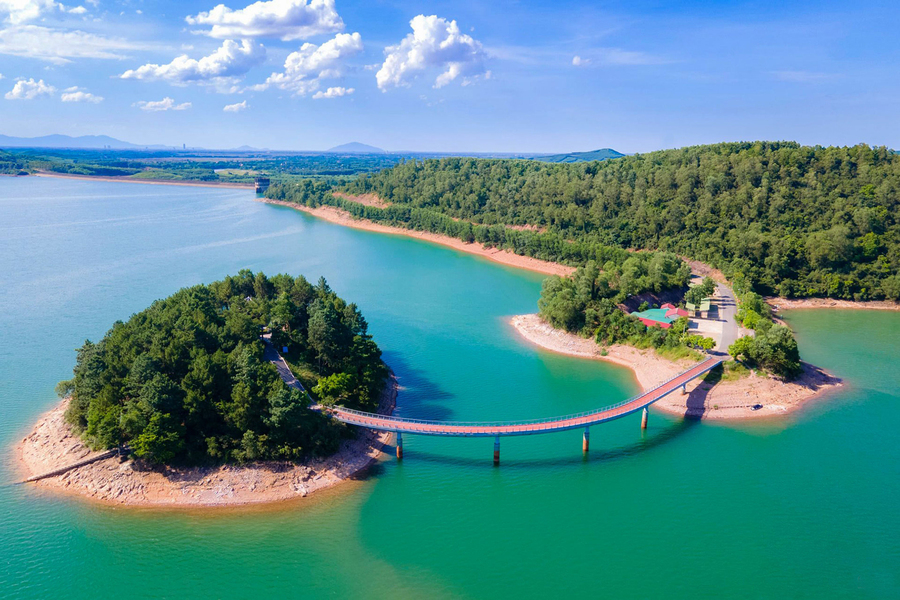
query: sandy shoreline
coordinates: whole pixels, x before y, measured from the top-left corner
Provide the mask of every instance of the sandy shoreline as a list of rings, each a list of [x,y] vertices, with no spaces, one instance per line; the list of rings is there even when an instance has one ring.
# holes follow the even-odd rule
[[[688,394],[673,393],[654,404],[654,407],[678,416],[707,419],[755,419],[782,415],[797,409],[807,402],[842,385],[841,381],[823,370],[804,363],[804,372],[795,382],[785,383],[767,376],[755,375],[732,381],[720,381],[713,386],[698,379],[687,385]],[[522,337],[541,348],[567,355],[607,361],[631,368],[642,390],[649,389],[673,377],[694,363],[688,360],[673,362],[660,357],[653,350],[639,350],[630,346],[618,345],[609,347],[605,356],[601,354],[601,348],[593,341],[554,328],[534,314],[511,317],[510,323]],[[763,406],[760,410],[751,410],[756,403]]]
[[[337,454],[324,458],[312,460],[304,465],[282,462],[257,463],[244,466],[228,465],[213,467],[145,469],[134,461],[109,458],[71,470],[61,475],[26,484],[40,489],[71,494],[111,505],[161,508],[226,507],[257,505],[296,499],[339,484],[364,471],[382,456],[382,447],[392,439],[392,433],[360,429],[357,439],[343,441]],[[91,451],[71,431],[63,416],[68,400],[41,416],[31,432],[15,448],[22,479],[58,468],[101,453]],[[393,411],[399,387],[392,373],[382,395],[378,413],[389,414]]]
[[[401,235],[446,246],[464,252],[480,256],[505,265],[550,275],[568,276],[575,272],[575,268],[530,257],[518,255],[510,251],[493,248],[487,249],[476,243],[470,244],[448,236],[398,227],[387,226],[365,220],[355,218],[345,211],[329,206],[323,206],[312,208],[289,202],[260,198],[260,202],[284,206],[298,210],[337,224],[373,232]]]
[[[176,180],[152,180],[132,179],[126,176],[120,177],[96,176],[69,174],[46,172],[38,172],[33,176],[42,177],[95,181],[125,183],[130,183],[200,187],[235,189],[255,189],[255,184],[250,184],[223,182],[208,182]]]
[[[900,310],[900,303],[885,300],[877,301],[855,301],[825,298],[812,298],[790,299],[778,297],[766,298],[767,303],[774,308],[781,310],[820,308],[835,309],[878,310],[883,310],[896,311]]]

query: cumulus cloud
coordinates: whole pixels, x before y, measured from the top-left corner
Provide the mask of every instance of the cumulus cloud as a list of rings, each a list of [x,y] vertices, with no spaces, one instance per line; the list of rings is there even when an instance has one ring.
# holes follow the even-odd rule
[[[323,91],[318,91],[313,95],[313,99],[328,99],[341,97],[353,94],[356,90],[354,88],[336,87],[330,87]]]
[[[226,112],[239,112],[246,109],[250,107],[249,106],[248,102],[245,100],[241,102],[224,106],[223,111]]]
[[[214,53],[197,60],[182,54],[166,65],[146,64],[136,69],[126,71],[119,77],[123,79],[134,79],[146,81],[164,81],[174,85],[186,85],[190,83],[219,83],[226,78],[232,78],[243,75],[253,67],[264,60],[266,52],[264,47],[249,40],[244,40],[239,44],[232,40],[226,40]]]
[[[10,26],[0,31],[0,54],[5,54],[39,59],[58,64],[65,64],[76,58],[117,59],[125,58],[124,52],[128,51],[149,49],[149,46],[119,38],[111,38],[76,30],[65,31],[32,25]]]
[[[20,24],[40,18],[46,15],[59,12],[79,15],[87,13],[87,9],[83,6],[70,7],[52,0],[0,0],[0,15],[5,15],[3,21],[15,25]]]
[[[179,111],[191,108],[192,104],[189,102],[178,104],[170,97],[166,97],[159,101],[140,101],[132,105],[144,110],[152,112],[174,110]]]
[[[220,39],[239,38],[279,38],[285,41],[304,39],[321,34],[342,31],[345,25],[335,9],[334,0],[270,0],[256,2],[242,9],[234,10],[221,4],[209,11],[186,17],[187,24],[198,26],[208,26],[210,29],[196,30],[193,32]]]
[[[284,72],[272,74],[265,83],[254,86],[254,90],[264,90],[271,86],[291,91],[296,95],[303,96],[318,90],[323,79],[336,78],[342,76],[344,59],[361,51],[363,47],[360,33],[338,34],[332,39],[318,46],[311,43],[304,43],[299,50],[288,55],[284,65]]]
[[[572,65],[577,66],[585,66],[591,63],[591,59],[582,58],[581,56],[575,55],[572,60]]]
[[[399,44],[385,48],[386,58],[376,76],[378,86],[383,92],[392,87],[409,85],[411,80],[426,70],[441,70],[433,86],[438,89],[460,77],[464,86],[480,77],[489,78],[491,73],[484,67],[485,53],[481,43],[466,34],[462,34],[455,20],[451,21],[435,16],[417,15],[410,22],[413,32],[407,35]]]
[[[104,100],[103,96],[98,96],[82,90],[76,86],[68,88],[61,94],[61,102],[85,102],[97,104]]]
[[[18,80],[10,91],[5,94],[6,100],[31,100],[43,95],[50,95],[56,92],[56,88],[45,83],[42,79],[37,81],[32,78],[27,80],[23,79]]]

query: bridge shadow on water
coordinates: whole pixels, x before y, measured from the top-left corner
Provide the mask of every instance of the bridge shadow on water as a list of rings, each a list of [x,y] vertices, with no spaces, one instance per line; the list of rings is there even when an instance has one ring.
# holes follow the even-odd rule
[[[570,455],[541,458],[516,458],[513,450],[503,451],[503,444],[509,437],[501,438],[501,468],[544,468],[580,465],[587,463],[608,463],[629,458],[665,445],[699,424],[699,419],[686,419],[673,423],[661,430],[650,433],[637,432],[640,415],[637,413],[634,425],[636,432],[640,439],[627,445],[607,448],[599,447],[602,442],[601,436],[593,437],[603,429],[602,424],[592,428],[592,442],[598,445],[586,454],[581,452],[580,444],[581,440],[581,429],[533,436],[516,436],[528,438],[534,437],[557,436],[557,441],[568,434],[567,445],[571,446],[572,451]],[[409,462],[419,461],[450,466],[468,467],[477,466],[491,467],[492,461],[493,437],[481,438],[453,438],[461,444],[477,444],[484,449],[483,456],[475,457],[464,457],[417,450],[407,442],[404,446],[404,461]],[[379,462],[376,468],[370,470],[368,475],[377,475],[384,471],[385,466]],[[406,434],[405,441],[415,436],[411,434]],[[393,446],[384,448],[388,452],[393,452]]]

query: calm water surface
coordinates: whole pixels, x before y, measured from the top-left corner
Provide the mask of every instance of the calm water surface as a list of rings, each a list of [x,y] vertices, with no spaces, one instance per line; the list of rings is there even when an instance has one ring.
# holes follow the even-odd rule
[[[503,440],[501,469],[491,467],[492,440],[406,437],[406,461],[385,460],[369,478],[277,509],[181,512],[114,509],[7,485],[0,486],[0,597],[273,597],[408,598],[599,597],[897,598],[900,594],[900,314],[859,311],[795,311],[789,315],[806,358],[847,379],[846,389],[782,421],[728,426],[685,422],[653,414],[649,431],[642,437],[637,416],[594,428],[590,457],[582,458],[580,431]],[[358,303],[403,386],[399,415],[461,419],[528,418],[578,411],[622,400],[638,390],[628,371],[610,365],[552,355],[522,343],[505,322],[509,315],[534,311],[542,278],[427,243],[341,228],[284,208],[259,205],[244,191],[22,178],[0,178],[0,411],[1,483],[15,481],[8,450],[55,401],[53,385],[71,374],[75,349],[87,338],[98,340],[109,326],[184,286],[216,280],[241,268],[325,277],[339,294]]]

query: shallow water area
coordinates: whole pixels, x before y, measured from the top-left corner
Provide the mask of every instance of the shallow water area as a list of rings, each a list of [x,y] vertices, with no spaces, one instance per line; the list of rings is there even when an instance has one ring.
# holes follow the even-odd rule
[[[601,594],[619,598],[720,596],[890,598],[900,590],[900,514],[894,502],[900,489],[900,347],[900,312],[800,310],[785,313],[798,335],[804,358],[846,379],[847,388],[780,421],[726,425],[680,421],[652,412],[649,431],[641,434],[638,415],[592,429],[590,454],[581,455],[581,431],[503,439],[500,469],[491,465],[493,440],[405,436],[405,459],[379,461],[368,477],[297,501],[248,510],[169,511],[111,508],[18,486],[0,486],[0,596],[33,597],[182,596],[237,598],[261,595],[319,597],[534,597]],[[76,348],[87,338],[97,341],[111,325],[182,287],[214,280],[243,268],[324,277],[341,296],[358,303],[401,386],[397,415],[461,420],[524,419],[575,412],[621,401],[638,390],[628,369],[544,352],[523,342],[506,322],[510,315],[534,312],[542,277],[421,241],[339,227],[287,208],[258,204],[247,191],[29,178],[0,178],[0,446],[6,449],[0,473],[3,485],[16,479],[7,451],[54,402],[53,385],[70,375]]]

